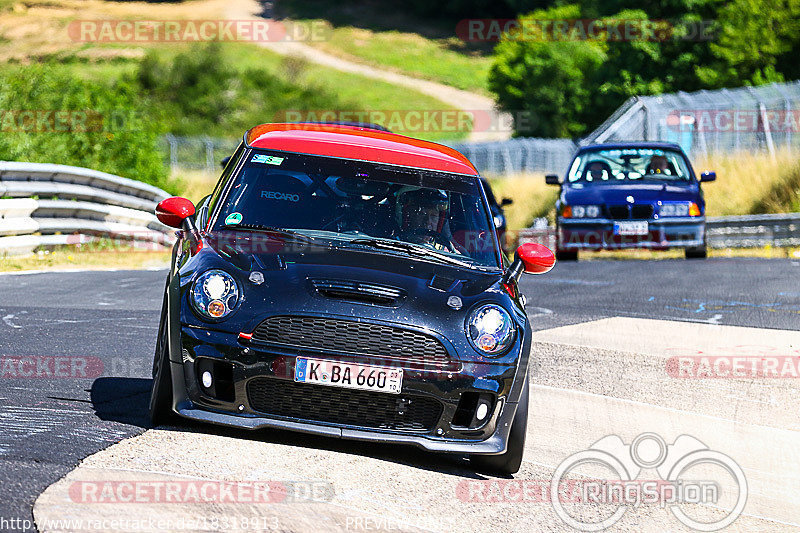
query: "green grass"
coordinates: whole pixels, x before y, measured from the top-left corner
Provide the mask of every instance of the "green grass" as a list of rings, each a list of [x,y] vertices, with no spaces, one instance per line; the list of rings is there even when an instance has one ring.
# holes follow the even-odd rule
[[[455,21],[420,16],[399,4],[381,0],[355,0],[344,2],[329,0],[280,0],[275,3],[276,11],[281,15],[302,23],[320,22],[320,16],[324,13],[324,23],[330,27],[329,40],[309,43],[334,55],[355,61],[421,78],[438,82],[458,88],[488,95],[487,78],[494,43],[466,43],[456,36]]]
[[[257,68],[264,69],[289,82],[308,87],[316,87],[335,97],[341,103],[339,111],[376,110],[380,111],[401,110],[454,110],[457,109],[437,99],[412,90],[369,78],[317,65],[298,58],[282,56],[253,44],[241,43],[227,43],[222,49],[226,62],[242,72],[249,68]],[[463,131],[420,131],[407,134],[411,136],[433,141],[454,140],[464,139],[469,132]],[[169,59],[185,48],[175,45],[168,47],[159,47],[158,52],[165,58]],[[115,65],[106,65],[101,68],[104,73],[109,74],[115,69],[121,72],[129,68],[125,61]],[[252,125],[275,120],[275,116],[253,116]],[[229,132],[238,138],[243,132]],[[317,111],[330,111],[325,108]]]
[[[334,55],[378,67],[396,71],[410,76],[438,82],[461,89],[488,95],[487,82],[488,73],[492,62],[491,58],[475,51],[468,51],[459,38],[430,39],[414,33],[391,31],[376,32],[364,29],[351,27],[340,27],[332,30],[330,40],[312,44]]]
[[[249,68],[257,68],[265,70],[292,84],[319,89],[334,97],[340,102],[339,111],[373,110],[382,111],[402,110],[455,110],[456,108],[430,96],[385,82],[313,64],[300,58],[282,56],[253,44],[243,43],[227,43],[221,48],[225,62],[243,73]],[[77,77],[96,81],[119,78],[136,72],[140,60],[132,58],[119,58],[108,60],[89,61],[69,52],[53,58],[59,60],[65,69]],[[464,131],[415,131],[402,133],[432,141],[463,140],[469,132]],[[158,55],[167,61],[187,49],[187,45],[155,46]],[[274,121],[276,117],[267,114],[252,117],[252,124]],[[241,137],[243,131],[222,132],[227,136]],[[320,112],[329,110],[319,108]]]
[[[232,61],[243,68],[260,65],[299,83],[320,86],[343,102],[351,102],[352,106],[344,110],[455,110],[456,108],[430,96],[385,82],[364,77],[313,64],[297,58],[288,58],[265,50],[255,45],[237,43],[225,47],[225,53],[230,55]],[[422,131],[409,134],[415,137],[435,141],[464,139],[468,132],[458,131]]]

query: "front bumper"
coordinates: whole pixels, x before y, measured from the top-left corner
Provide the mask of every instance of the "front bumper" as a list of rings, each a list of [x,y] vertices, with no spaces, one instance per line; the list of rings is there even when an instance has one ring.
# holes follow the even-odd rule
[[[557,238],[559,250],[593,250],[643,248],[657,249],[701,247],[705,245],[705,217],[681,217],[652,219],[640,221],[617,221],[610,219],[576,219],[559,217],[558,221]],[[648,231],[647,235],[616,235],[614,229],[615,222],[648,222]]]
[[[254,379],[278,380],[281,384],[293,384],[295,359],[299,356],[324,358],[365,364],[386,365],[386,361],[344,355],[337,357],[271,346],[256,345],[242,342],[233,334],[183,325],[180,329],[180,362],[171,357],[174,410],[180,416],[197,421],[252,430],[273,428],[347,439],[414,445],[429,451],[470,454],[500,454],[506,451],[508,437],[527,370],[527,357],[519,357],[514,365],[454,361],[443,367],[404,365],[403,396],[441,403],[441,414],[434,426],[420,430],[401,430],[331,422],[261,412],[252,404],[248,386]],[[482,425],[470,427],[456,426],[452,423],[462,396],[466,392],[492,395],[495,401],[491,413]],[[232,366],[232,391],[230,396],[222,399],[207,393],[200,384],[197,368],[201,361],[212,361]],[[514,348],[528,354],[530,349],[530,334],[527,330],[518,340]],[[329,389],[325,386],[303,384],[302,386]],[[387,393],[373,393],[385,398]]]

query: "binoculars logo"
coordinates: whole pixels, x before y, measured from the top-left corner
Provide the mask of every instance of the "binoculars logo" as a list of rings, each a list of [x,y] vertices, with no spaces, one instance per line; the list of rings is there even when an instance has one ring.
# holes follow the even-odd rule
[[[728,455],[713,450],[694,437],[682,434],[670,445],[656,433],[642,433],[627,445],[618,435],[609,435],[594,443],[589,449],[574,454],[563,461],[556,469],[550,487],[550,500],[558,516],[568,525],[579,531],[601,531],[618,522],[629,508],[645,504],[667,507],[682,524],[699,531],[715,531],[725,528],[735,521],[743,511],[747,498],[747,483],[742,468]],[[591,506],[591,512],[567,512],[569,502],[577,502]],[[580,489],[577,499],[564,497],[563,492],[567,486]],[[659,479],[639,479],[643,470],[655,470]],[[607,479],[598,479],[597,474],[587,475],[580,472],[611,471]],[[701,520],[695,515],[705,513],[712,520]],[[706,479],[695,479],[699,473]],[[695,509],[691,516],[685,511]],[[736,486],[735,490],[722,490]],[[601,508],[609,512],[598,513]]]

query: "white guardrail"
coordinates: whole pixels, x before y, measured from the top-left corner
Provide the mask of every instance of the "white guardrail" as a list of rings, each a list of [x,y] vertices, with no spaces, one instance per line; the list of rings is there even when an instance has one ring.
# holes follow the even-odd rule
[[[800,246],[800,213],[787,213],[715,217],[708,217],[706,223],[706,235],[708,247],[716,249],[727,248],[758,248],[768,246],[778,248],[796,247]],[[519,234],[519,243],[537,242],[555,250],[556,242],[555,228],[547,225],[547,219],[537,219],[534,227],[521,230]]]
[[[169,196],[165,191],[145,183],[90,169],[63,165],[20,162],[0,162],[0,256],[27,254],[39,248],[88,242],[99,237],[107,237],[158,246],[167,246],[174,242],[174,230],[159,222],[153,212],[159,201]]]

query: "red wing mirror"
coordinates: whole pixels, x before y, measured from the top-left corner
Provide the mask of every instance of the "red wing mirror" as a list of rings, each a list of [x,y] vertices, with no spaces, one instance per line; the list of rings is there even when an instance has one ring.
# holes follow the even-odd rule
[[[525,272],[532,274],[542,274],[551,270],[555,264],[556,260],[554,253],[547,247],[537,243],[525,243],[518,247],[516,253],[516,257],[522,261]]]
[[[191,201],[185,198],[179,197],[171,197],[161,201],[157,206],[155,212],[158,219],[164,224],[176,228],[180,228],[185,220],[195,214],[195,207]]]

